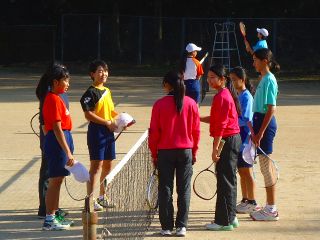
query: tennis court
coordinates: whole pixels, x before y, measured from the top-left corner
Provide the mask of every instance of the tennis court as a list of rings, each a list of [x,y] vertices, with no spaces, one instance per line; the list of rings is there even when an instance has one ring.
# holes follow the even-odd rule
[[[319,138],[320,128],[319,122],[320,116],[320,80],[300,81],[282,81],[279,77],[279,106],[276,113],[279,128],[275,144],[274,159],[278,161],[280,169],[280,179],[278,184],[277,193],[280,220],[276,222],[253,222],[248,215],[238,215],[241,227],[232,232],[212,232],[205,230],[204,224],[213,220],[213,215],[215,200],[205,201],[199,199],[192,193],[188,232],[185,239],[294,239],[318,239],[320,218],[320,207],[318,203],[320,192],[320,184],[318,159],[320,142]],[[70,208],[75,224],[69,231],[56,231],[45,232],[41,230],[42,220],[37,219],[38,197],[38,173],[40,166],[40,152],[38,139],[32,132],[30,126],[30,119],[38,111],[38,103],[34,93],[40,74],[0,73],[0,108],[2,131],[0,142],[1,149],[0,154],[0,239],[82,239],[82,231],[81,214],[76,213],[83,203],[73,202],[63,191],[61,195],[61,207]],[[112,92],[117,112],[126,111],[134,117],[137,123],[121,136],[117,142],[117,160],[121,159],[136,142],[148,127],[151,113],[151,108],[154,101],[163,95],[161,87],[161,77],[109,77],[109,86]],[[75,147],[75,157],[88,167],[88,153],[86,143],[86,124],[79,101],[81,95],[91,82],[87,76],[72,75],[69,97],[70,103],[70,110],[73,121],[73,132]],[[208,126],[202,123],[198,160],[194,168],[194,173],[198,172],[209,165],[211,156],[211,139],[208,135]],[[156,215],[149,230],[146,234],[145,239],[159,239],[160,225]],[[212,95],[210,91],[200,109],[201,114],[209,114]],[[264,204],[265,192],[263,188],[257,188],[257,199],[260,204]],[[147,184],[139,181],[137,188],[142,184]],[[241,191],[238,187],[238,196]]]

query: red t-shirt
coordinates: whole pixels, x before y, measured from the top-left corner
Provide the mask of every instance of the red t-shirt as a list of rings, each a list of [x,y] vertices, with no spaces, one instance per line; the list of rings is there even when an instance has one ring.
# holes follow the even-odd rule
[[[235,104],[230,92],[227,88],[224,88],[214,96],[211,108],[210,121],[210,136],[214,137],[218,137],[220,136],[224,137],[228,137],[236,134],[240,132],[238,121],[238,116]]]
[[[48,131],[53,130],[53,124],[56,122],[61,122],[62,131],[63,130],[71,130],[72,126],[72,123],[70,114],[63,101],[59,96],[53,93],[50,92],[46,95],[43,107],[43,114],[45,129]]]

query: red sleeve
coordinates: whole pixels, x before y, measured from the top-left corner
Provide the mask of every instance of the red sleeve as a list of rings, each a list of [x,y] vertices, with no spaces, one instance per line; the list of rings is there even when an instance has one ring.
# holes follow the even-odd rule
[[[159,116],[159,111],[157,103],[153,106],[150,124],[149,133],[148,143],[151,153],[153,159],[157,159],[158,145],[160,138],[160,128],[159,123],[160,125]]]
[[[197,74],[196,78],[199,79],[204,73],[204,72],[203,68],[201,64],[197,59],[195,62],[197,67],[196,72],[197,70]]]
[[[194,120],[192,132],[193,138],[193,145],[192,152],[193,158],[195,158],[198,150],[198,147],[200,139],[200,117],[198,107],[196,104],[193,107],[193,122]]]

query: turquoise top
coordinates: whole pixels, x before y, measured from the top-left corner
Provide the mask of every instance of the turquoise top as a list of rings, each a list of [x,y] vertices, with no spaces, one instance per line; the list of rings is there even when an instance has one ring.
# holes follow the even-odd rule
[[[276,106],[276,102],[278,93],[278,87],[276,79],[274,75],[270,72],[263,77],[258,85],[254,96],[253,107],[253,112],[257,112],[265,114],[267,111],[267,105],[271,105]]]

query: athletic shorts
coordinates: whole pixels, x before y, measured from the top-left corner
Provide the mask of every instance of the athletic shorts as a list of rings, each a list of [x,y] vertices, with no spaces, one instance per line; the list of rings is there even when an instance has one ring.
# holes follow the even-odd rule
[[[200,101],[200,80],[195,80],[191,79],[189,80],[184,80],[184,83],[186,87],[186,93],[185,95],[190,97],[196,101],[196,103],[199,103]]]
[[[240,134],[242,142],[242,146],[240,151],[238,157],[237,167],[240,168],[251,168],[252,166],[253,165],[249,164],[243,160],[242,153],[244,147],[243,146],[244,142],[246,141],[249,136],[249,132],[248,128],[242,127],[240,127]]]
[[[276,134],[277,129],[277,125],[276,120],[274,116],[272,116],[272,118],[264,133],[263,137],[260,142],[260,148],[267,154],[272,154],[273,150],[273,141]],[[265,116],[265,114],[255,112],[253,116],[253,129],[256,135],[258,133],[260,129]],[[257,153],[260,154],[262,154],[262,152],[258,149]]]
[[[87,139],[87,143],[89,151],[90,159],[91,160],[113,160],[116,158],[115,149],[115,142],[114,133],[110,131],[109,130],[105,125],[98,124],[91,122],[90,122],[88,126]]]
[[[49,131],[45,137],[44,142],[44,153],[48,163],[48,173],[49,178],[66,176],[70,175],[70,172],[64,168],[68,160],[69,160],[67,155],[61,147],[57,140],[55,135],[53,131]],[[63,131],[68,146],[69,146],[71,153],[73,153],[74,149],[73,140],[70,131],[66,130]]]

